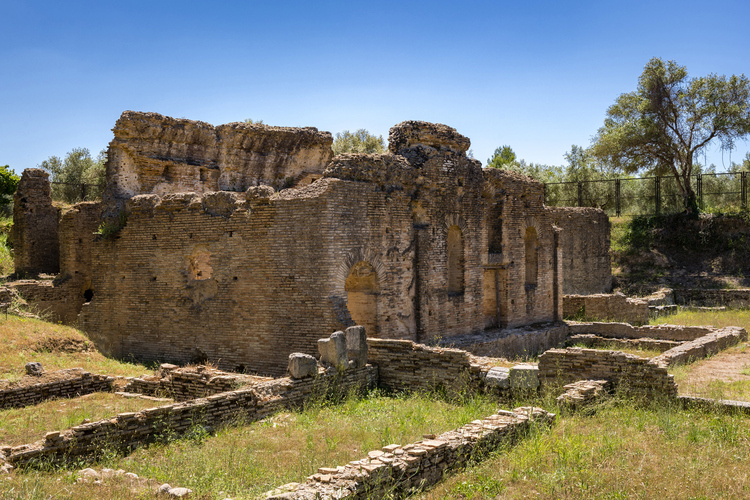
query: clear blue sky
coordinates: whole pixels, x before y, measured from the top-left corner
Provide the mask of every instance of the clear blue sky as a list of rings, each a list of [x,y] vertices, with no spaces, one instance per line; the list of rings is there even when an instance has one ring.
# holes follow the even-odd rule
[[[314,126],[333,133],[363,128],[386,137],[391,126],[404,120],[415,119],[449,124],[471,139],[474,155],[484,163],[498,145],[508,144],[527,162],[565,164],[563,154],[574,144],[586,146],[603,122],[607,107],[621,94],[635,89],[641,70],[652,56],[672,59],[687,67],[691,76],[750,73],[750,4],[747,0],[681,1],[421,1],[170,1],[0,1],[0,164],[9,164],[17,173],[53,155],[61,156],[74,147],[88,147],[94,155],[112,140],[111,128],[123,110],[151,111],[218,124],[250,118],[281,126]],[[738,162],[750,148],[748,142],[739,142],[731,158]],[[721,167],[722,157],[717,145],[708,160]]]

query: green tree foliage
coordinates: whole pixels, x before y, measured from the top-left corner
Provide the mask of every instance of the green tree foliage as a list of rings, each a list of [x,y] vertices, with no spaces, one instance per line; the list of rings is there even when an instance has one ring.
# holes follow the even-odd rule
[[[385,142],[382,136],[375,136],[371,134],[365,129],[360,129],[353,133],[347,130],[336,134],[332,147],[335,156],[344,153],[385,153]]]
[[[10,169],[9,165],[0,166],[0,196],[11,196],[15,193],[18,183],[20,179],[18,175]]]
[[[102,150],[96,158],[92,158],[89,150],[85,148],[75,148],[65,155],[64,160],[56,156],[52,156],[37,166],[49,172],[52,185],[52,195],[54,199],[70,203],[86,200],[94,199],[100,195],[105,178],[106,151]]]
[[[248,118],[244,120],[244,123],[260,125],[264,124],[263,120],[254,120],[250,118]]]
[[[502,168],[500,169],[508,168],[516,162],[516,155],[510,146],[504,145],[502,147],[498,147],[491,158],[487,160],[487,167],[492,168]]]
[[[652,58],[644,69],[636,91],[621,95],[607,111],[607,116],[592,145],[592,152],[599,159],[627,173],[644,171],[657,175],[672,174],[681,193],[686,211],[695,215],[698,210],[696,196],[690,184],[694,158],[714,140],[719,140],[724,148],[732,147],[735,140],[750,134],[750,81],[743,75],[730,77],[713,75],[689,79],[686,68],[672,61],[665,62],[659,58]]]

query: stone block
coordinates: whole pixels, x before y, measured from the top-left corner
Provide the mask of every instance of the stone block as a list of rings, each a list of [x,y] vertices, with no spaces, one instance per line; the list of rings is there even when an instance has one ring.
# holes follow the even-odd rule
[[[364,326],[354,326],[346,329],[345,333],[346,337],[346,342],[348,355],[348,359],[355,361],[356,367],[362,367],[366,365],[367,361],[367,355],[368,349],[366,332]]]
[[[291,377],[296,379],[317,375],[317,360],[311,355],[300,353],[293,353],[289,355],[288,371]]]
[[[538,367],[531,365],[521,364],[515,366],[510,369],[509,374],[510,385],[512,389],[523,389],[521,390],[536,389],[539,387],[539,379],[538,375],[539,371]]]
[[[318,340],[318,347],[322,362],[330,364],[341,370],[348,369],[348,359],[346,338],[346,334],[341,331],[336,331],[327,339],[322,339]]]
[[[44,372],[41,362],[28,362],[25,366],[26,372],[28,375],[37,376],[41,376]]]
[[[510,388],[510,369],[501,367],[492,367],[488,372],[485,381],[486,385],[493,387],[497,387],[503,389]]]

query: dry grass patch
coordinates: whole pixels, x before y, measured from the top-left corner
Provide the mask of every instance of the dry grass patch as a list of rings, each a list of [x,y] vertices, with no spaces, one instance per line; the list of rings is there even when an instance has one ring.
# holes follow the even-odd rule
[[[84,334],[72,327],[54,324],[36,319],[23,318],[11,315],[1,315],[0,320],[0,338],[4,341],[0,342],[0,378],[13,381],[25,375],[25,363],[32,361],[40,361],[47,372],[67,368],[79,367],[91,372],[116,376],[137,376],[150,372],[148,368],[143,365],[118,361],[104,356],[96,350],[91,342]]]
[[[17,409],[0,410],[0,444],[15,446],[33,442],[43,438],[46,432],[64,430],[82,423],[84,419],[95,421],[111,417],[119,413],[139,411],[143,409],[165,404],[139,398],[126,398],[110,393],[94,393],[71,399],[60,399],[48,401],[35,405]]]

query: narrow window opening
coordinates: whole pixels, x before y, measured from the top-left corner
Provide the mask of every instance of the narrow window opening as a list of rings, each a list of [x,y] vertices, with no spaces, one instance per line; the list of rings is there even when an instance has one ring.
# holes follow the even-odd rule
[[[458,226],[454,225],[449,228],[447,242],[448,294],[462,294],[464,290],[464,240],[462,232]]]
[[[525,281],[527,286],[536,286],[538,277],[538,241],[536,229],[533,227],[527,227],[525,235]]]

